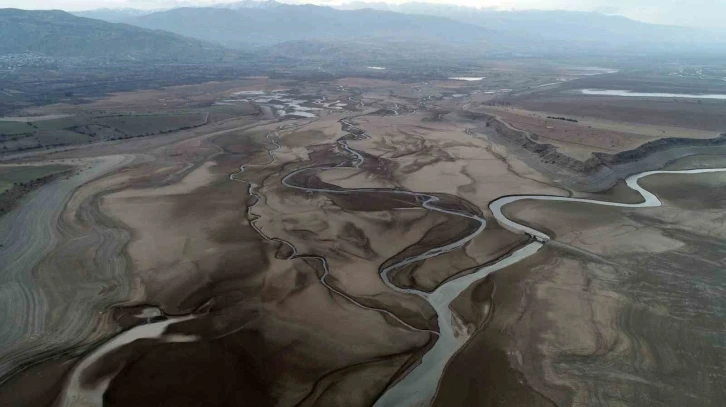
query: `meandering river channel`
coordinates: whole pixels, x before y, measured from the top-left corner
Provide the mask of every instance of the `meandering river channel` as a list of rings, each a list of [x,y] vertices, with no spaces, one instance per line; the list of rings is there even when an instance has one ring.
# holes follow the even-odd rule
[[[346,189],[341,187],[331,188],[317,188],[295,184],[296,176],[309,172],[315,174],[335,168],[360,168],[366,156],[351,148],[346,140],[352,135],[359,139],[369,137],[365,132],[357,128],[346,118],[341,123],[348,134],[336,142],[352,158],[336,166],[318,167],[308,167],[296,170],[283,177],[282,183],[288,187],[311,193],[338,194],[361,193],[406,195],[414,198],[420,207],[452,216],[465,217],[479,222],[479,227],[471,233],[452,242],[404,259],[380,270],[380,277],[391,290],[407,295],[416,295],[427,301],[437,313],[439,332],[416,328],[405,322],[388,310],[365,306],[343,292],[329,285],[326,281],[329,271],[327,260],[319,256],[299,254],[291,242],[263,234],[254,224],[254,216],[251,211],[253,204],[248,210],[248,217],[252,225],[264,239],[277,241],[291,247],[291,258],[308,258],[320,260],[324,271],[319,280],[329,289],[360,307],[385,314],[396,319],[412,330],[426,331],[438,336],[435,344],[423,357],[421,363],[413,369],[401,380],[386,390],[375,403],[376,407],[402,407],[426,405],[434,399],[440,379],[448,362],[469,338],[457,331],[457,323],[449,306],[466,288],[496,271],[514,264],[536,253],[551,239],[547,234],[509,219],[502,212],[503,207],[511,203],[523,200],[559,201],[627,208],[659,207],[662,203],[655,195],[641,187],[638,182],[641,178],[656,174],[693,174],[726,172],[726,168],[667,171],[651,171],[629,176],[626,181],[628,186],[639,193],[643,199],[642,203],[632,204],[555,196],[527,195],[502,197],[491,202],[489,207],[497,222],[514,233],[527,234],[533,238],[530,243],[492,263],[478,269],[474,272],[445,282],[431,292],[399,287],[390,281],[390,274],[410,264],[428,259],[459,249],[486,229],[486,220],[475,213],[442,208],[436,205],[440,198],[431,194],[394,189],[375,188]],[[120,335],[84,358],[82,363],[73,372],[79,372],[102,355],[138,337],[162,337],[168,325],[180,321],[173,318],[133,329]],[[66,400],[78,400],[79,396],[88,399],[99,398],[100,391],[84,392],[74,391],[76,386],[70,385],[64,393]],[[269,150],[270,162],[255,166],[267,166],[276,162],[274,151],[280,148],[277,131],[268,133],[267,138],[275,147]],[[257,192],[258,185],[238,178],[246,170],[243,164],[239,173],[231,175],[230,179],[249,183],[249,193],[259,201],[263,198]],[[102,383],[101,390],[108,384]]]
[[[726,168],[667,171],[650,171],[630,176],[626,180],[627,185],[642,196],[644,202],[633,204],[554,196],[536,195],[505,196],[491,202],[489,207],[498,223],[514,233],[530,235],[534,241],[493,263],[483,267],[470,274],[447,281],[431,293],[411,288],[401,288],[391,282],[389,276],[394,271],[416,262],[423,261],[460,248],[486,229],[486,220],[476,214],[446,209],[437,206],[438,197],[431,194],[384,188],[316,188],[294,184],[295,176],[305,172],[319,173],[330,169],[347,167],[342,164],[334,167],[316,167],[299,169],[290,173],[283,178],[282,183],[288,187],[309,192],[332,194],[363,193],[412,195],[423,208],[453,216],[460,216],[478,221],[480,225],[476,230],[454,242],[430,249],[423,253],[409,257],[380,270],[380,277],[388,287],[397,292],[418,296],[426,300],[437,312],[439,329],[437,342],[423,357],[421,363],[382,395],[375,403],[375,407],[402,407],[424,405],[435,398],[438,384],[447,363],[468,339],[463,335],[457,335],[454,318],[449,306],[466,288],[493,272],[514,264],[536,253],[551,239],[548,235],[507,218],[502,211],[504,205],[523,200],[561,201],[628,208],[660,207],[661,203],[656,196],[639,185],[637,180],[655,174],[694,174],[718,172],[726,172]],[[353,157],[348,168],[360,168],[365,156],[351,148],[342,137],[336,143]],[[344,130],[360,139],[369,137],[365,132],[357,128],[347,118],[341,121]],[[359,306],[391,314],[387,311],[363,306],[344,294],[334,290]],[[324,280],[329,273],[325,259],[321,258],[326,272],[320,280],[329,288]],[[276,150],[280,145],[273,141]],[[270,152],[274,163],[274,154]]]

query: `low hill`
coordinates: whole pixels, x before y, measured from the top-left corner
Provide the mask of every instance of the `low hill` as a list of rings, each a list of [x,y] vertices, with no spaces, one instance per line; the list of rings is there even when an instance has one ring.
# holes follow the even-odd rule
[[[305,5],[296,6],[280,4],[274,7],[255,8],[243,7],[234,9],[212,8],[180,8],[125,20],[130,24],[151,29],[160,29],[228,46],[245,47],[276,44],[291,41],[340,41],[370,39],[388,39],[443,43],[480,43],[492,34],[486,28],[434,16],[410,15],[370,9],[349,11],[339,10],[328,7]]]
[[[247,9],[245,8],[262,9],[274,8],[284,4],[273,0],[243,0],[238,2],[228,3],[221,3],[213,5],[212,7],[230,9]]]
[[[221,60],[228,52],[220,46],[166,32],[149,30],[125,24],[116,24],[94,19],[80,17],[61,11],[30,11],[14,9],[0,9],[0,55],[34,53],[53,57],[95,59],[136,62],[153,61],[176,62],[187,62],[199,60]]]
[[[341,4],[339,8],[349,10],[374,9],[403,13],[443,17],[462,22],[516,35],[523,39],[529,38],[533,41],[546,41],[551,44],[559,43],[563,46],[585,47],[590,50],[607,49],[624,49],[634,47],[644,48],[676,46],[690,46],[707,47],[720,42],[719,38],[707,30],[668,25],[653,24],[633,20],[622,16],[591,12],[559,10],[500,10],[428,3],[406,3],[398,4],[378,2],[355,2]]]
[[[145,28],[163,30],[233,48],[256,50],[294,41],[303,41],[340,46],[347,43],[351,49],[337,53],[356,55],[355,45],[365,43],[386,54],[396,53],[404,42],[411,42],[413,48],[403,50],[407,53],[418,53],[420,43],[430,50],[441,45],[452,46],[463,58],[470,55],[544,57],[614,56],[618,57],[720,55],[726,54],[726,36],[706,30],[641,22],[619,16],[599,13],[557,10],[498,10],[439,4],[415,3],[394,4],[354,2],[340,5],[335,8],[310,5],[290,5],[271,0],[243,0],[236,3],[217,4],[211,7],[187,7],[149,13],[141,10],[117,10],[110,15],[106,9],[90,14],[108,20],[122,19],[126,23]]]
[[[122,22],[127,19],[145,15],[164,10],[145,10],[129,8],[103,8],[99,9],[71,12],[71,14],[81,17],[91,18],[111,22]]]

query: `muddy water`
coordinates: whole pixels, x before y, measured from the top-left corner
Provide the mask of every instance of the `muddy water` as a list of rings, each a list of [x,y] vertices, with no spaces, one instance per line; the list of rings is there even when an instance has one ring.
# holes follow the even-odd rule
[[[152,323],[137,326],[118,335],[86,356],[73,368],[62,393],[56,402],[54,407],[103,407],[103,395],[114,376],[110,375],[94,385],[87,385],[83,383],[82,376],[92,365],[104,356],[139,339],[157,339],[167,342],[186,342],[195,341],[200,338],[193,336],[176,334],[172,335],[166,334],[167,327],[173,324],[193,319],[195,316],[174,317]]]
[[[640,92],[636,92],[628,90],[609,90],[587,89],[582,89],[580,92],[585,95],[606,96],[638,97],[669,98],[705,99],[726,100],[726,94],[689,94],[667,93]]]

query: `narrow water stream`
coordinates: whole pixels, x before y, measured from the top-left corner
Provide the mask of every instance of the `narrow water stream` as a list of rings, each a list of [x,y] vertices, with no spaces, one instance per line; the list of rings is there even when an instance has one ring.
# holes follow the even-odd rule
[[[166,333],[167,327],[173,324],[193,319],[194,315],[179,317],[170,317],[161,321],[139,325],[121,333],[82,358],[71,371],[62,392],[54,403],[55,407],[103,407],[103,396],[113,378],[122,367],[118,367],[117,371],[92,385],[84,383],[83,376],[98,360],[120,348],[140,339],[156,339],[166,342],[192,342],[201,339],[196,336],[177,334],[170,335]]]
[[[437,342],[423,357],[421,363],[396,384],[388,389],[375,403],[376,407],[402,407],[426,405],[434,399],[440,379],[448,362],[464,344],[468,338],[463,335],[457,335],[454,317],[449,306],[466,288],[493,272],[514,264],[534,254],[550,240],[549,236],[542,232],[508,219],[502,212],[504,205],[523,200],[535,200],[573,202],[628,208],[660,207],[661,203],[657,196],[639,186],[638,179],[654,174],[693,174],[719,172],[726,172],[726,168],[673,171],[650,171],[627,177],[626,182],[629,187],[642,195],[643,202],[636,204],[609,202],[587,199],[538,195],[506,196],[491,202],[489,207],[498,223],[514,233],[527,234],[534,238],[532,242],[494,263],[481,268],[470,274],[446,282],[430,293],[412,288],[401,288],[392,283],[389,274],[408,265],[459,249],[486,229],[486,220],[475,214],[445,209],[436,206],[439,197],[429,194],[395,189],[375,188],[364,188],[348,189],[340,187],[333,189],[307,187],[293,183],[295,176],[305,172],[317,173],[336,168],[360,168],[365,159],[363,154],[351,148],[345,139],[337,139],[338,145],[353,157],[350,165],[304,168],[291,172],[282,179],[282,183],[288,187],[312,193],[340,194],[355,193],[393,194],[413,196],[423,208],[453,216],[465,217],[479,222],[479,227],[472,233],[454,242],[430,249],[423,253],[409,257],[380,270],[380,277],[391,290],[405,294],[416,295],[426,300],[437,312],[439,329]],[[394,316],[390,311],[364,306],[352,298],[328,285],[325,280],[329,272],[326,260],[318,256],[306,256],[321,260],[325,271],[320,280],[326,287],[361,307]],[[342,129],[359,138],[369,138],[368,134],[354,126],[348,119],[341,119]],[[273,151],[281,147],[272,137],[270,132],[267,137],[276,147],[269,151],[272,165],[275,161]],[[291,258],[302,257],[291,243],[283,241],[291,246],[294,254]],[[261,199],[253,190],[258,186],[250,182],[250,193]],[[396,317],[398,321],[415,330],[422,330],[413,327]],[[266,236],[257,230],[267,240],[278,240]]]
[[[657,207],[662,204],[656,196],[639,185],[638,180],[649,175],[660,174],[692,174],[726,172],[726,168],[671,171],[650,171],[630,176],[625,180],[628,186],[641,194],[644,202],[632,204],[585,199],[538,195],[509,196],[500,198],[490,203],[489,207],[498,223],[512,232],[531,235],[535,241],[514,252],[510,255],[493,264],[479,269],[473,273],[450,281],[440,286],[430,295],[423,296],[437,312],[440,331],[439,339],[432,349],[424,355],[422,362],[403,379],[385,392],[377,401],[375,407],[402,407],[426,405],[435,397],[439,381],[446,365],[451,358],[466,342],[465,338],[460,339],[456,337],[453,316],[449,306],[466,288],[493,272],[514,264],[534,254],[550,240],[549,236],[542,232],[510,220],[501,212],[504,205],[523,200],[532,200],[574,202],[626,208],[636,208]],[[475,234],[482,232],[478,230]]]
[[[312,167],[299,169],[283,177],[282,183],[288,187],[313,193],[339,194],[356,193],[411,195],[422,208],[452,216],[465,217],[479,222],[479,228],[454,242],[430,249],[423,253],[406,258],[380,270],[381,279],[391,290],[407,295],[416,295],[427,301],[437,313],[439,332],[413,327],[388,310],[367,306],[328,284],[326,280],[330,272],[326,259],[320,256],[299,254],[294,245],[286,240],[267,236],[255,226],[252,205],[248,208],[248,217],[252,226],[262,238],[288,245],[292,251],[288,259],[305,258],[319,261],[324,269],[319,281],[328,289],[361,308],[385,314],[397,320],[409,329],[428,332],[438,337],[435,344],[423,357],[421,363],[409,372],[404,378],[388,389],[374,404],[379,407],[403,407],[428,405],[436,395],[438,384],[448,362],[465,343],[468,337],[457,332],[457,322],[449,307],[452,301],[468,287],[491,273],[514,264],[534,254],[551,239],[547,234],[508,219],[502,212],[503,207],[511,203],[524,200],[558,201],[628,208],[660,207],[661,203],[656,196],[639,185],[637,180],[653,174],[693,174],[726,172],[726,168],[644,172],[627,178],[627,185],[643,197],[643,203],[632,204],[563,197],[536,195],[506,196],[491,202],[489,207],[498,223],[514,233],[527,234],[534,238],[532,242],[491,264],[480,268],[473,273],[445,282],[432,292],[398,287],[390,281],[390,274],[410,264],[428,259],[459,249],[486,229],[486,220],[476,214],[437,207],[438,197],[430,194],[393,189],[373,188],[347,189],[339,187],[335,189],[313,188],[294,184],[294,177],[304,172],[316,173],[335,168],[360,168],[366,157],[350,147],[342,137],[336,143],[353,158],[334,167]],[[120,334],[84,357],[73,369],[67,380],[66,387],[55,404],[59,406],[101,406],[103,394],[113,376],[109,377],[90,388],[82,384],[82,374],[101,357],[140,338],[156,338],[170,342],[194,341],[200,339],[193,336],[166,334],[168,326],[195,317],[176,317],[136,327]],[[268,141],[276,147],[268,150],[270,161],[256,166],[268,166],[276,162],[274,151],[282,147],[277,140],[278,130],[267,134]],[[230,179],[249,183],[249,194],[259,201],[263,199],[256,191],[259,185],[236,178],[245,171],[246,164],[241,167],[239,173],[230,175]],[[342,119],[343,129],[360,138],[369,137],[366,133],[356,127],[346,119]]]
[[[437,342],[423,357],[421,363],[396,384],[388,389],[374,404],[378,407],[402,407],[426,405],[434,399],[440,379],[448,362],[464,344],[468,338],[463,335],[457,335],[454,317],[449,307],[452,301],[460,295],[465,289],[493,272],[514,264],[536,253],[550,240],[549,235],[508,219],[502,212],[504,205],[523,200],[536,200],[574,202],[626,208],[660,207],[661,203],[657,196],[639,186],[638,179],[655,174],[693,174],[719,172],[726,172],[726,168],[673,171],[651,171],[630,176],[626,181],[628,186],[641,194],[644,202],[632,204],[553,196],[535,195],[509,196],[500,198],[490,203],[489,207],[498,223],[514,233],[527,234],[534,238],[532,242],[494,263],[481,268],[472,273],[446,282],[430,293],[412,288],[400,288],[390,281],[389,274],[410,264],[432,258],[459,249],[486,229],[486,219],[475,214],[441,208],[436,205],[439,198],[430,194],[393,189],[377,188],[348,189],[340,187],[335,189],[313,188],[294,183],[295,176],[307,172],[315,174],[335,168],[360,168],[365,159],[364,155],[351,148],[342,137],[336,143],[351,156],[350,165],[302,168],[283,176],[282,183],[287,187],[312,193],[340,194],[355,193],[393,194],[413,196],[422,208],[454,216],[465,217],[479,222],[479,227],[470,234],[454,242],[430,249],[423,253],[409,257],[380,270],[380,277],[391,290],[404,294],[416,295],[426,300],[437,312],[439,329]],[[289,258],[302,257],[315,258],[322,262],[325,271],[320,280],[326,287],[362,308],[381,312],[394,317],[411,329],[422,331],[404,322],[389,311],[362,305],[352,298],[328,285],[325,279],[329,273],[327,262],[322,256],[301,256],[290,242],[268,237],[255,228],[265,239],[282,241],[293,249],[293,255]],[[343,129],[356,137],[367,138],[367,134],[353,125],[348,119],[341,119]],[[271,164],[275,162],[273,151],[280,148],[280,144],[271,138],[274,133],[269,133],[268,138],[276,147],[269,151]],[[259,200],[260,196],[255,191],[257,185],[250,182],[250,193]],[[244,165],[239,171],[244,173]]]

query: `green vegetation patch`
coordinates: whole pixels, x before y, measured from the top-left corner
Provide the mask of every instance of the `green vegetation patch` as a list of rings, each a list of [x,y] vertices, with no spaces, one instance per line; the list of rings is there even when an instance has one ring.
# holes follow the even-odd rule
[[[68,129],[75,132],[87,135],[93,139],[93,141],[102,140],[107,140],[122,137],[126,135],[119,130],[110,127],[97,124],[89,124],[91,125],[77,126]]]
[[[0,135],[13,135],[28,133],[34,131],[35,129],[32,124],[33,123],[29,124],[25,122],[4,121],[0,121]]]
[[[223,114],[235,116],[243,116],[259,114],[259,109],[254,105],[250,103],[233,103],[235,104],[221,105],[215,105],[204,109],[214,114]]]
[[[63,165],[48,165],[46,166],[22,166],[0,167],[0,193],[1,193],[9,189],[14,185],[37,180],[46,176],[62,172],[71,168],[71,166]]]
[[[74,144],[87,143],[91,138],[87,135],[68,130],[61,129],[59,130],[49,130],[36,132],[34,136],[38,143],[45,146],[63,145]]]
[[[38,121],[31,123],[37,130],[52,130],[67,129],[76,126],[80,126],[88,123],[90,117],[79,115],[81,116],[72,116],[59,118],[55,119],[45,120]]]
[[[99,141],[124,139],[161,134],[197,127],[206,124],[208,114],[201,112],[156,114],[146,115],[93,115],[85,114],[31,122],[0,121],[0,152],[21,151],[31,149],[56,147],[83,144]]]
[[[12,136],[0,137],[0,150],[5,152],[10,151],[20,151],[22,150],[40,147],[40,146],[36,139],[31,135],[25,134],[20,135],[16,135]]]
[[[92,120],[95,124],[115,129],[127,136],[133,137],[164,133],[196,127],[205,123],[207,117],[207,113],[195,113],[191,114],[171,115],[150,115],[128,116],[118,116],[98,118]]]

